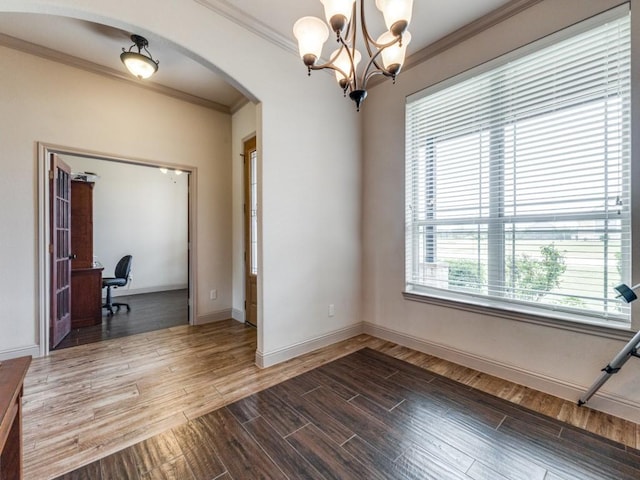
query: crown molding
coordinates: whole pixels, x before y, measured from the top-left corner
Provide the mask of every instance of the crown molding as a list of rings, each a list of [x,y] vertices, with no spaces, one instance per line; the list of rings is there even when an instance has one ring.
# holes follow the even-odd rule
[[[297,46],[292,40],[278,32],[256,18],[239,9],[231,2],[227,0],[193,0],[197,3],[213,11],[227,19],[282,48],[297,55],[298,51]]]
[[[544,0],[511,0],[511,1],[468,24],[443,37],[407,58],[403,69],[407,70],[463,42],[523,11],[543,1]]]
[[[230,107],[230,112],[232,115],[239,111],[241,109],[246,105],[250,103],[250,100],[245,97],[242,97]]]
[[[110,68],[70,55],[20,39],[4,34],[0,34],[0,46],[2,46],[40,57],[52,61],[83,70],[89,72],[125,82],[129,84],[165,95],[187,102],[228,114],[231,114],[231,108],[220,103],[152,82],[146,81],[144,83],[121,71]]]

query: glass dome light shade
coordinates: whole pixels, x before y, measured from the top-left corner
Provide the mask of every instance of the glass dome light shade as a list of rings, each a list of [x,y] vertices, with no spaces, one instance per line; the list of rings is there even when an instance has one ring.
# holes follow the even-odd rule
[[[401,45],[400,42],[383,49],[380,54],[382,57],[384,68],[394,75],[398,74],[405,60],[407,47],[411,40],[411,34],[407,30],[402,36]],[[377,44],[388,44],[394,41],[397,37],[393,35],[389,30],[380,36],[377,40]]]
[[[129,71],[132,74],[140,79],[146,79],[152,76],[158,69],[158,65],[150,58],[140,53],[132,52],[123,52],[120,56],[121,60]]]
[[[298,42],[299,52],[301,57],[306,65],[310,66],[314,64],[321,55],[323,46],[329,35],[329,30],[325,23],[317,17],[307,16],[299,19],[294,25],[293,32]]]
[[[356,0],[321,0],[321,2],[324,6],[326,20],[334,32],[341,32],[349,22],[353,11],[353,6]]]
[[[335,71],[335,75],[337,82],[344,89],[353,74],[354,76],[356,72],[352,70],[350,58],[346,48],[334,50],[331,56],[332,60],[335,57],[333,61],[334,66],[345,72],[348,76],[346,79],[340,71]],[[361,55],[359,51],[355,49],[354,58],[354,70],[357,70],[357,67],[361,59]]]
[[[386,26],[393,35],[397,36],[403,33],[407,28],[411,21],[413,5],[413,0],[376,0],[376,6],[383,14]]]

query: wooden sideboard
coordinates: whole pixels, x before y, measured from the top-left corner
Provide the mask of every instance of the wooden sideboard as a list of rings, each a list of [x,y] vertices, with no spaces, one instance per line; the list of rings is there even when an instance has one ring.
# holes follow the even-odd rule
[[[24,379],[31,362],[31,357],[22,357],[15,359],[0,361],[0,480],[17,480],[23,478],[22,417],[22,400]]]

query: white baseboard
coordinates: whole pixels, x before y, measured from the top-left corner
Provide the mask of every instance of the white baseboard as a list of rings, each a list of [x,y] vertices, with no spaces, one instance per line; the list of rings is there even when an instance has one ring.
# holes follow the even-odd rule
[[[187,289],[189,287],[186,285],[168,285],[164,286],[149,287],[133,288],[129,288],[125,287],[117,288],[112,288],[112,297],[117,297],[141,294],[150,293],[156,293],[168,291]],[[106,290],[103,290],[103,301],[105,298],[105,294]]]
[[[232,309],[227,309],[221,310],[204,315],[198,316],[195,321],[195,325],[199,325],[231,319],[232,317]]]
[[[476,355],[447,346],[436,343],[387,328],[364,322],[363,332],[370,335],[470,368],[564,399],[576,402],[588,388],[545,375]],[[640,424],[640,403],[600,390],[589,402],[588,407]]]
[[[31,345],[33,346],[24,347],[16,349],[10,350],[0,351],[0,361],[25,356],[40,357],[40,349],[39,345]]]
[[[350,338],[359,335],[363,333],[363,327],[362,322],[358,324],[334,331],[327,334],[267,353],[256,351],[256,363],[258,367],[265,368],[285,361],[313,351]]]
[[[238,321],[242,323],[245,323],[245,312],[246,311],[234,308],[232,310],[232,315],[231,315],[233,319]]]

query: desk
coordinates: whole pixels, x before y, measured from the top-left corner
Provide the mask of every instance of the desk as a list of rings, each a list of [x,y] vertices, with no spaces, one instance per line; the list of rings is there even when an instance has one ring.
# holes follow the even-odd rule
[[[22,406],[23,383],[31,361],[31,356],[2,361],[0,365],[0,480],[18,480],[23,478],[22,431]]]
[[[71,273],[71,328],[77,328],[101,324],[102,320],[102,275],[103,267],[97,268],[72,268]]]

